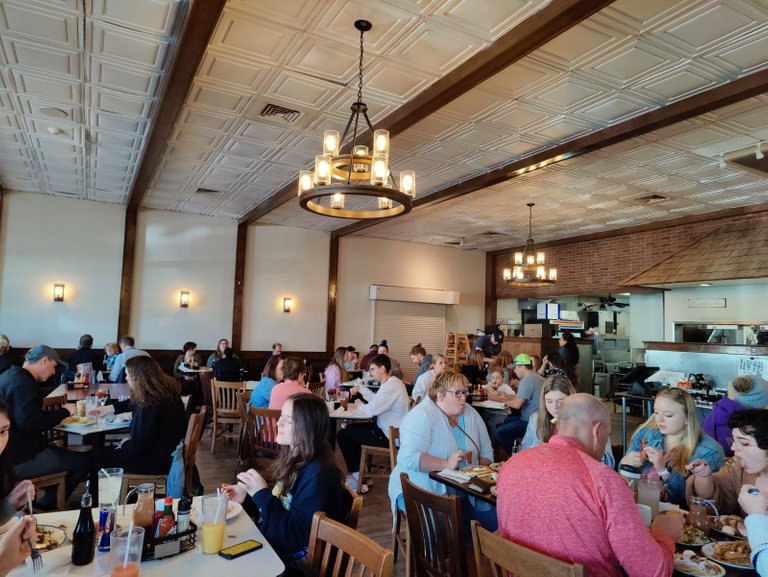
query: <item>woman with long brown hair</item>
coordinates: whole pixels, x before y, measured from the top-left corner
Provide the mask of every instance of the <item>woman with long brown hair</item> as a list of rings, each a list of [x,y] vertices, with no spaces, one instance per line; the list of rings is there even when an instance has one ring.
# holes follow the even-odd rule
[[[325,369],[324,374],[325,381],[324,386],[325,390],[334,389],[338,389],[341,383],[349,381],[349,377],[346,369],[344,363],[347,352],[347,347],[338,347],[335,351],[332,359]]]
[[[94,452],[94,461],[98,467],[120,467],[129,472],[149,474],[166,474],[170,470],[173,452],[186,433],[186,413],[180,397],[180,387],[177,381],[164,373],[156,362],[147,356],[136,356],[126,360],[126,380],[130,387],[130,399],[97,408],[96,413],[101,416],[131,411],[130,437],[115,448],[104,448]]]
[[[330,423],[327,406],[319,397],[309,394],[293,394],[283,404],[281,415],[278,421],[276,441],[282,448],[272,473],[276,483],[271,487],[260,473],[253,469],[240,473],[234,485],[222,484],[223,491],[233,500],[258,509],[259,527],[264,536],[291,569],[300,567],[307,551],[313,513],[323,511],[331,518],[341,521],[345,515],[343,500],[342,474],[332,450],[327,440]]]

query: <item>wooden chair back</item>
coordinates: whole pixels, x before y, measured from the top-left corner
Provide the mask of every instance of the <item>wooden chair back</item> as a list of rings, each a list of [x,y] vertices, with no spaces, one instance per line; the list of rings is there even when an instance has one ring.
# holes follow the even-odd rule
[[[313,517],[309,542],[308,561],[314,576],[319,577],[355,576],[360,577],[391,577],[393,569],[393,553],[379,545],[373,540],[357,531],[326,517],[324,512],[316,512]]]
[[[196,488],[194,485],[194,474],[197,452],[203,432],[207,407],[202,406],[199,413],[192,413],[189,418],[188,425],[184,441],[184,448],[185,488],[188,495],[196,495]]]
[[[67,398],[66,394],[63,395],[43,397],[42,406],[43,410],[50,411],[62,408],[67,404]],[[50,429],[45,432],[49,444],[54,446],[63,447],[67,446],[68,437],[66,432]]]
[[[313,394],[323,399],[325,398],[325,391],[323,383],[313,383],[308,386],[308,390]]]
[[[389,427],[389,446],[390,466],[393,471],[396,467],[397,461],[397,456],[399,449],[399,445],[400,437],[399,428],[395,427]]]
[[[504,538],[483,528],[478,521],[472,521],[472,536],[474,545],[475,559],[478,577],[506,577],[512,573],[516,577],[587,577],[586,569],[581,565],[562,561],[532,550]]]
[[[250,406],[247,425],[247,433],[250,438],[250,450],[252,455],[260,453],[277,455],[279,447],[275,441],[277,429],[277,421],[280,417],[282,411],[274,409],[264,409]]]
[[[237,457],[238,463],[242,463],[249,458],[250,454],[248,427],[249,400],[246,399],[245,393],[250,393],[250,391],[246,391],[237,394],[238,409],[240,414],[241,421],[244,425],[241,429]]]
[[[344,524],[351,529],[357,529],[359,517],[363,504],[363,497],[357,494],[358,493],[345,483],[344,484],[344,494],[343,496],[345,509],[347,512]]]
[[[229,382],[219,381],[214,378],[212,381],[212,403],[214,412],[219,418],[226,417],[239,417],[237,394],[244,392],[246,383],[244,381],[238,382]]]
[[[423,490],[410,482],[406,473],[401,473],[401,478],[410,542],[411,557],[414,563],[416,574],[431,577],[466,577],[468,573],[461,510],[461,502],[458,496],[442,496]]]

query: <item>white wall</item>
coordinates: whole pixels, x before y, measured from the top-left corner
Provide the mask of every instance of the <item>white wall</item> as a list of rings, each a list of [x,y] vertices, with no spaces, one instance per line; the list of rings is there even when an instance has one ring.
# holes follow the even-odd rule
[[[141,210],[138,219],[130,330],[139,348],[180,348],[188,340],[195,341],[201,349],[213,349],[219,339],[231,337],[237,222],[230,220],[153,210]],[[185,309],[179,307],[179,293],[183,290],[190,291],[190,307]]]
[[[642,361],[642,353],[635,352],[644,348],[643,341],[664,341],[664,293],[658,293],[632,293],[629,298],[630,306],[629,332],[630,346],[633,355],[632,361]]]
[[[460,292],[460,305],[446,305],[446,330],[474,332],[484,326],[485,272],[485,253],[451,248],[384,240],[359,236],[353,236],[340,239],[337,305],[336,345],[352,345],[364,353],[368,350],[372,337],[372,302],[368,298],[370,285],[375,284],[396,286],[453,290]]]
[[[768,321],[768,285],[719,286],[672,289],[664,293],[664,332],[665,340],[674,341],[673,323],[683,321],[747,321],[764,322]],[[723,308],[689,308],[688,303],[689,298],[725,298],[727,307]]]
[[[122,206],[27,193],[4,193],[0,240],[0,332],[7,334],[13,346],[23,349],[35,344],[44,343],[54,347],[76,348],[80,334],[92,333],[97,347],[115,338],[118,318],[124,219],[125,210]],[[54,283],[65,283],[65,301],[54,303],[52,297]]]
[[[247,238],[247,262],[245,272],[245,284],[242,345],[243,350],[269,350],[273,342],[281,342],[286,351],[324,351],[326,337],[330,233],[286,227],[256,225],[249,227]],[[293,298],[293,312],[283,314],[282,301],[285,296]]]

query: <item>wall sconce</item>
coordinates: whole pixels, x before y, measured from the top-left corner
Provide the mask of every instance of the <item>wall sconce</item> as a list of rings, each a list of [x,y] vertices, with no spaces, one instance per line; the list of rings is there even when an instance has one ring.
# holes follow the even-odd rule
[[[180,294],[180,308],[187,308],[189,307],[190,299],[190,293],[187,291],[181,291]]]
[[[286,313],[290,313],[292,309],[292,298],[290,297],[284,297],[283,300],[283,312]]]
[[[65,284],[54,284],[53,297],[53,302],[64,302],[64,294]]]

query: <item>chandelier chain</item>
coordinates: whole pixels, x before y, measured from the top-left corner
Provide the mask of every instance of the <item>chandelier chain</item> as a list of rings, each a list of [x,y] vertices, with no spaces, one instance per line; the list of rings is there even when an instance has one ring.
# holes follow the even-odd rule
[[[359,77],[358,88],[357,101],[362,103],[363,77],[364,48],[364,32],[362,29],[360,32],[360,46],[359,69]]]

